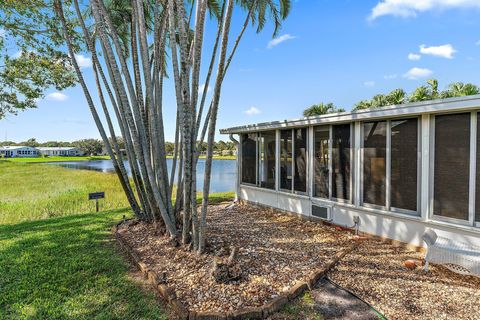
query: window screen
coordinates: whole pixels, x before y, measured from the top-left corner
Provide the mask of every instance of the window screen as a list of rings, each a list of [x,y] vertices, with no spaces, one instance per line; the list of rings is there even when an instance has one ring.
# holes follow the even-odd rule
[[[343,124],[341,125],[336,125],[332,126],[332,198],[350,200],[350,173],[351,167],[350,150],[351,146],[350,135],[350,124]]]
[[[329,126],[325,127],[319,127],[315,128],[315,137],[314,141],[315,145],[314,154],[314,164],[315,168],[314,185],[314,197],[329,198]]]
[[[391,121],[391,207],[417,211],[417,190],[418,146],[418,119],[404,119],[406,120]]]
[[[386,206],[386,130],[387,126],[385,121],[380,121],[376,122],[368,122],[363,124],[364,131],[363,158],[364,167],[363,182],[363,202],[366,203],[382,206]]]
[[[434,171],[434,214],[440,216],[465,220],[468,220],[469,212],[469,168],[470,146],[470,114],[466,113],[464,114],[442,115],[435,117]]]
[[[307,144],[307,131],[306,127],[301,129],[294,129],[295,142],[294,145],[295,150],[294,151],[295,164],[294,189],[296,191],[302,192],[306,192],[307,178],[307,156],[306,152]]]
[[[480,118],[479,120],[480,114],[477,114],[477,136],[476,165],[476,190],[475,211],[475,221],[480,222]]]
[[[263,132],[259,134],[259,157],[258,161],[259,179],[259,185],[264,188],[275,189],[275,166],[276,144],[276,136],[275,131],[270,131],[268,132]]]
[[[256,184],[256,152],[257,154],[256,145],[256,134],[242,134],[242,150],[241,154],[242,168],[242,183]]]
[[[293,158],[292,149],[292,130],[281,130],[280,133],[280,146],[281,150],[280,169],[280,189],[292,190],[292,156]]]

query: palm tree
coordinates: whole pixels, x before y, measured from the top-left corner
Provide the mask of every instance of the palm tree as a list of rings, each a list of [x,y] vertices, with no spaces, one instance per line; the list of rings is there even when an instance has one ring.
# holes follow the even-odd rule
[[[369,100],[363,100],[355,104],[354,111],[356,110],[360,110],[372,108],[372,102]]]
[[[377,108],[382,107],[388,105],[388,103],[387,96],[383,94],[378,94],[374,96],[371,101],[372,108]]]
[[[407,94],[406,93],[403,89],[396,89],[392,91],[386,96],[386,98],[388,105],[397,105],[402,104],[405,102]]]
[[[345,109],[337,107],[332,103],[326,103],[328,104],[320,103],[311,106],[303,111],[303,116],[305,117],[309,117],[314,116],[323,115],[331,113],[345,112]]]
[[[450,84],[444,92],[442,92],[442,97],[446,98],[451,97],[460,97],[464,96],[475,95],[480,93],[480,91],[479,87],[473,84],[469,83],[456,82],[451,84]]]
[[[68,46],[69,56],[107,150],[115,164],[121,166],[121,159],[116,159],[118,144],[111,120],[116,118],[132,170],[134,186],[133,202],[138,200],[139,208],[134,211],[139,218],[154,223],[176,240],[180,234],[177,225],[181,227],[183,243],[193,243],[193,249],[202,252],[205,247],[205,228],[216,122],[223,80],[245,30],[252,23],[260,32],[270,17],[274,24],[273,35],[277,34],[281,24],[290,11],[291,0],[200,0],[187,2],[175,0],[89,0],[91,17],[85,21],[78,7],[78,0],[73,1],[77,19],[74,24],[70,6],[62,6],[68,1],[54,0],[56,14],[61,20],[62,34]],[[173,178],[169,177],[166,164],[163,113],[164,82],[167,59],[176,100],[177,116],[175,152],[179,159],[176,204],[172,205]],[[86,47],[91,54],[99,100],[105,117],[99,114],[82,72],[75,61],[77,46],[73,46],[73,25],[78,25],[82,31]],[[205,168],[202,209],[199,217],[196,200],[196,164],[199,154],[197,147],[207,138],[207,157]],[[247,10],[244,22],[235,40],[231,41],[231,26],[235,5]],[[206,47],[203,42],[205,31],[207,11],[218,26],[212,49]],[[212,100],[206,104],[206,91],[199,97],[199,79],[206,79],[206,88],[212,77]],[[205,69],[202,63],[202,55],[205,51],[211,54]],[[118,176],[128,183],[123,168],[119,168]],[[108,123],[109,136],[105,129],[102,120]],[[206,115],[202,114],[204,104],[207,110]],[[115,112],[114,117],[110,116],[111,109]],[[131,184],[126,184],[123,188],[128,189]],[[183,205],[183,220],[180,214]],[[86,22],[93,24],[86,27]]]
[[[409,98],[409,102],[415,102],[431,100],[431,93],[430,88],[429,88],[426,86],[421,86],[417,88],[416,87],[415,91],[411,94]]]
[[[430,87],[430,98],[432,99],[436,99],[439,97],[438,84],[438,80],[434,79],[430,79],[426,81],[428,82],[427,83]]]

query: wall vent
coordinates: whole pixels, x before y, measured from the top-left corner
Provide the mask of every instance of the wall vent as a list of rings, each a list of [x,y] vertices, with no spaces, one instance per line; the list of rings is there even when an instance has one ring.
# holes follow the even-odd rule
[[[331,220],[330,214],[331,210],[331,208],[330,207],[320,206],[313,204],[312,205],[312,211],[311,209],[312,216],[326,220]]]

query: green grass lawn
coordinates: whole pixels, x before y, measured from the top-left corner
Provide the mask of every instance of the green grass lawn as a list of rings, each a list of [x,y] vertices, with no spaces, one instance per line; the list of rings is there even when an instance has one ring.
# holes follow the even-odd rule
[[[113,224],[121,219],[124,214],[128,214],[127,209],[97,213],[67,216],[0,226],[0,319],[167,319],[167,317],[153,294],[142,289],[134,279],[129,276],[129,264],[116,249],[110,230]]]
[[[52,156],[48,157],[44,157],[22,158],[4,158],[0,159],[0,162],[26,163],[39,163],[52,162],[75,161],[83,161],[102,160],[106,160],[111,159],[107,156],[70,156],[72,157],[64,156]]]
[[[88,212],[93,212],[96,204],[92,201],[88,201],[88,193],[98,191],[105,191],[105,199],[100,201],[100,210],[108,210],[128,207],[128,203],[115,174],[80,170],[74,170],[51,165],[41,164],[0,162],[0,224],[13,223]]]
[[[129,263],[118,251],[112,236],[111,227],[125,215],[130,216],[126,201],[115,174],[68,169],[57,166],[0,161],[0,319],[168,319],[153,293],[140,288],[138,281],[129,276]],[[87,200],[87,193],[99,190],[106,191],[106,198],[101,207],[104,212],[93,213],[94,203]],[[211,202],[219,202],[232,199],[233,193],[212,194]]]

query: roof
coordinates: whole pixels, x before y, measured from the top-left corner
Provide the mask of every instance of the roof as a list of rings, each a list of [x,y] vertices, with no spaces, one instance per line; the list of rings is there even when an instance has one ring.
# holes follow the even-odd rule
[[[26,146],[0,146],[0,149],[3,150],[15,150],[24,148],[31,149],[35,149],[34,147]]]
[[[412,115],[420,115],[426,113],[436,113],[450,111],[454,111],[471,110],[480,108],[480,95],[474,95],[470,96],[450,98],[446,99],[441,99],[390,106],[372,109],[366,109],[349,112],[335,113],[298,119],[284,120],[239,126],[219,130],[221,134],[233,134],[269,130],[287,128],[304,127],[312,125],[329,124],[374,119],[402,117]]]
[[[53,150],[62,150],[66,151],[75,149],[76,150],[79,148],[75,147],[37,147],[38,150],[46,151]]]

